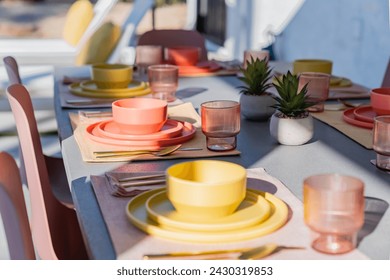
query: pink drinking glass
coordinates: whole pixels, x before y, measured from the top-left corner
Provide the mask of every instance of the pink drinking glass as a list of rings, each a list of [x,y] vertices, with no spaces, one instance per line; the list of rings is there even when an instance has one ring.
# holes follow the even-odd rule
[[[147,67],[151,65],[155,65],[160,64],[163,62],[163,50],[162,46],[158,45],[141,45],[136,47],[136,51],[135,62],[137,66],[138,74],[143,81],[146,77],[147,73]]]
[[[236,137],[240,130],[240,105],[237,101],[220,100],[215,101],[210,101],[201,104],[201,112],[202,132],[206,135],[207,147],[208,149],[214,151],[226,151],[235,149],[237,145],[237,141]]]
[[[267,62],[269,61],[269,57],[270,55],[268,50],[245,50],[244,53],[244,68],[248,67],[247,66],[248,61],[252,61],[252,57],[254,61],[255,60],[257,59],[262,60],[266,59],[266,63]]]
[[[149,82],[152,92],[154,98],[165,100],[169,102],[176,100],[176,92],[178,85],[178,66],[166,64],[162,64],[158,65],[153,65],[148,67],[148,76]]]
[[[380,168],[386,170],[390,170],[390,115],[385,116],[378,116],[374,118],[373,141],[373,148],[376,153],[376,165]]]
[[[308,108],[308,111],[313,112],[324,112],[324,103],[327,99],[329,95],[330,76],[329,74],[314,72],[304,72],[299,75],[299,81],[298,90],[301,90],[305,84],[308,84],[307,89],[308,101],[316,104]]]
[[[306,225],[313,231],[313,236],[312,247],[318,251],[329,254],[339,254],[348,252],[356,248],[358,231],[363,226],[364,218],[364,183],[360,180],[354,177],[337,174],[320,174],[309,177],[304,180],[303,194],[304,210],[304,218]]]

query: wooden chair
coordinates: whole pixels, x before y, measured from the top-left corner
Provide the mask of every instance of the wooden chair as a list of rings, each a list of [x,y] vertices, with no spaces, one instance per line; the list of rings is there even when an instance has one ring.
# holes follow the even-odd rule
[[[47,171],[50,180],[50,184],[56,197],[59,201],[65,205],[70,208],[74,208],[73,202],[69,188],[66,175],[65,170],[62,159],[48,156],[42,154],[43,158],[44,157],[48,171]],[[3,59],[5,66],[9,79],[10,85],[21,84],[21,78],[18,69],[18,63],[12,56],[8,56]],[[27,183],[24,156],[21,148],[20,151],[20,172],[22,179],[22,183]],[[32,115],[28,116],[31,120],[35,120],[34,114],[32,111]],[[31,99],[29,93],[25,98]],[[38,138],[34,141],[38,142]],[[16,113],[12,110],[14,114]]]
[[[160,45],[164,47],[183,46],[198,46],[201,50],[201,55],[200,60],[204,61],[208,60],[206,47],[205,46],[205,40],[203,36],[198,32],[193,30],[171,29],[167,30],[154,30],[148,31],[143,34],[139,37],[137,45]]]
[[[87,258],[86,249],[82,237],[76,215],[76,211],[67,207],[57,200],[50,185],[49,173],[51,166],[46,161],[42,152],[42,148],[38,132],[31,101],[29,94],[23,85],[19,84],[15,84],[7,87],[7,96],[14,115],[20,143],[25,162],[27,180],[29,188],[31,204],[31,225],[33,240],[39,256],[43,259],[83,259]]]
[[[15,161],[7,152],[0,152],[0,164],[1,168],[0,175],[0,213],[2,217],[4,228],[9,250],[10,258],[14,260],[31,260],[35,259],[35,255],[31,232],[24,198],[21,180],[18,173],[19,171]]]

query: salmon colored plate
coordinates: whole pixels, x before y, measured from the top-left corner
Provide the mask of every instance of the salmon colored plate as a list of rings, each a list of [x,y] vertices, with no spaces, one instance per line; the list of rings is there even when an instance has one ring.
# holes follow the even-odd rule
[[[221,69],[221,68],[217,63],[210,61],[204,61],[206,62],[201,62],[199,63],[195,66],[179,66],[179,75],[182,74],[184,75],[189,74],[194,74],[209,73],[217,71]]]
[[[164,188],[160,188],[142,193],[131,200],[127,205],[125,210],[128,218],[131,223],[138,228],[151,235],[178,241],[205,243],[216,243],[237,242],[262,236],[269,234],[277,230],[287,222],[288,216],[288,209],[286,204],[280,199],[269,193],[252,190],[249,191],[264,198],[268,202],[271,209],[269,217],[263,221],[250,226],[231,230],[225,230],[206,232],[208,231],[196,231],[188,229],[178,229],[163,227],[149,218],[146,209],[146,202],[151,196],[166,189]]]
[[[198,221],[193,218],[195,217],[189,217],[176,211],[174,207],[169,200],[167,196],[167,192],[164,190],[149,197],[146,202],[146,209],[149,218],[163,227],[181,229],[185,230],[204,231],[208,232],[213,231],[234,230],[254,225],[263,221],[269,217],[271,209],[270,205],[265,198],[248,190],[245,198],[236,211],[232,214],[224,217],[206,221]]]
[[[128,134],[121,132],[120,128],[117,123],[112,120],[103,121],[96,125],[98,130],[99,130],[99,134],[104,136],[110,138],[125,140],[158,140],[172,138],[177,136],[181,134],[183,129],[183,123],[178,121],[168,119],[162,128],[161,131],[154,133],[146,135],[142,135]]]
[[[108,94],[115,93],[125,93],[135,91],[139,91],[145,89],[148,85],[144,82],[136,81],[132,81],[126,88],[122,88],[102,89],[98,88],[95,82],[91,80],[87,81],[84,81],[80,83],[80,88],[86,91],[88,91],[98,93],[104,93]]]
[[[355,109],[354,111],[354,115],[356,119],[361,121],[373,123],[374,122],[374,118],[378,115],[373,111],[373,108],[369,105],[365,106],[361,106]]]
[[[102,135],[98,128],[99,122],[90,125],[86,127],[87,138],[88,137],[93,141],[105,144],[114,145],[133,147],[152,148],[156,148],[166,146],[174,145],[183,143],[193,138],[197,129],[191,124],[187,122],[183,122],[183,129],[181,134],[175,137],[167,139],[163,139],[131,140],[127,140],[111,138],[106,136]]]
[[[343,113],[343,117],[344,121],[350,124],[361,127],[365,128],[372,129],[374,125],[370,122],[367,122],[356,119],[354,112],[355,108],[350,108],[352,109],[345,110]]]
[[[74,83],[68,86],[69,90],[72,94],[79,96],[94,98],[125,98],[139,96],[145,95],[151,93],[151,91],[149,87],[145,87],[144,89],[134,91],[124,92],[109,92],[111,93],[103,92],[95,92],[87,91],[83,89],[80,87],[80,83]]]

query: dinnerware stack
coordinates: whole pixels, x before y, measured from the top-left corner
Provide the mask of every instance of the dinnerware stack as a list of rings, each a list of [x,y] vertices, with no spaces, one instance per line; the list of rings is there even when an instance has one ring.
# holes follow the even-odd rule
[[[356,126],[372,129],[374,126],[374,121],[375,117],[382,115],[390,115],[390,88],[376,88],[371,90],[370,94],[370,98],[371,102],[369,105],[360,106],[355,108],[347,109],[343,114],[343,118],[346,122]]]
[[[190,122],[183,122],[171,119],[167,119],[167,102],[163,100],[148,98],[129,98],[127,99],[121,99],[117,100],[112,103],[112,111],[113,117],[108,119],[102,120],[86,126],[86,135],[93,141],[105,144],[114,145],[125,146],[131,149],[158,149],[162,147],[174,145],[183,143],[193,138],[197,129]]]
[[[129,219],[134,225],[149,234],[165,238],[191,242],[210,243],[231,242],[254,238],[271,233],[283,226],[287,220],[288,212],[286,204],[272,194],[246,188],[246,170],[239,165],[230,162],[211,160],[197,160],[176,164],[166,169],[166,187],[151,190],[138,195],[129,202],[126,208],[126,212]]]
[[[150,93],[149,85],[145,82],[133,80],[133,70],[132,66],[121,64],[96,64],[91,67],[91,80],[87,80],[73,83],[69,85],[69,89],[72,94],[79,96],[95,98],[125,98],[145,95]]]

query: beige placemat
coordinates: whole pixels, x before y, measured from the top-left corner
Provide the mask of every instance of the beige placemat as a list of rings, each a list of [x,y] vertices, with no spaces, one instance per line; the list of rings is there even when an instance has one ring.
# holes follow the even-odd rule
[[[343,120],[343,111],[328,111],[326,110],[320,113],[311,113],[313,117],[333,127],[341,132],[367,149],[373,149],[372,142],[372,129],[363,128],[349,124]]]
[[[168,159],[189,158],[211,157],[239,155],[240,151],[236,150],[221,152],[214,152],[207,149],[206,142],[206,138],[200,129],[201,123],[200,117],[195,110],[191,103],[185,103],[172,107],[168,107],[168,114],[169,118],[192,123],[197,129],[193,138],[182,145],[183,148],[190,147],[200,148],[202,150],[190,151],[183,151],[179,150],[170,155],[160,157],[148,154],[142,155],[105,158],[96,158],[93,152],[100,151],[130,150],[131,148],[127,146],[109,145],[96,142],[88,138],[86,128],[89,124],[100,120],[91,118],[87,121],[80,122],[79,114],[71,113],[69,114],[74,132],[74,136],[79,147],[84,161],[89,162],[110,162],[133,161],[142,161]]]
[[[244,248],[259,246],[269,242],[273,242],[280,245],[293,246],[303,246],[307,249],[301,250],[283,250],[275,254],[268,257],[268,259],[304,259],[308,260],[315,259],[367,259],[367,257],[359,251],[355,250],[346,254],[334,256],[320,253],[313,250],[310,246],[311,238],[309,228],[304,224],[303,215],[303,209],[301,201],[296,198],[287,187],[282,184],[279,180],[271,176],[263,168],[248,169],[248,174],[247,187],[271,193],[275,195],[286,203],[290,210],[290,217],[288,222],[281,228],[271,234],[249,240],[239,242],[225,243],[222,239],[220,244],[209,244],[181,242],[155,237],[146,234],[131,224],[128,220],[125,211],[129,198],[110,196],[108,184],[105,176],[91,176],[92,185],[96,195],[104,219],[106,224],[118,259],[142,259],[143,254],[153,254],[180,251],[193,251],[223,249]],[[127,165],[130,173],[132,165]]]

